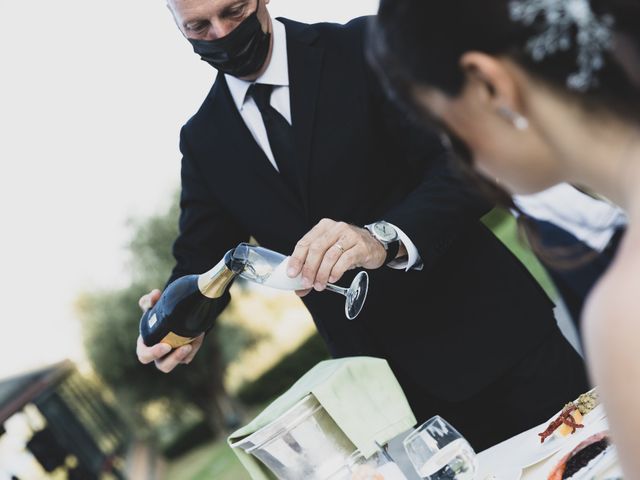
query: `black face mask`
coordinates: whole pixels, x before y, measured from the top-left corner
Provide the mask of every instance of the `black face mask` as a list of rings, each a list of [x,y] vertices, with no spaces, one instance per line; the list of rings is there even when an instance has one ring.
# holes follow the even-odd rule
[[[237,77],[245,77],[258,72],[266,60],[269,51],[270,41],[270,34],[263,31],[257,16],[258,6],[256,11],[243,20],[233,31],[221,38],[214,40],[200,40],[188,39],[192,45],[195,53],[201,56],[202,60],[207,62],[219,71]]]

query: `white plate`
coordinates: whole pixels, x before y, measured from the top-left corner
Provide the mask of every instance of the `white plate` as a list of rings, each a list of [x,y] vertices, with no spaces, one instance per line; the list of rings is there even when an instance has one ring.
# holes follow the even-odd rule
[[[536,472],[542,473],[545,480],[561,459],[576,447],[580,443],[589,437],[600,432],[608,430],[608,424],[606,419],[600,419],[600,421],[593,423],[588,427],[585,427],[585,431],[580,433],[580,435],[572,435],[576,438],[571,438],[571,441],[565,443],[561,449],[539,466],[536,468]],[[599,478],[600,475],[611,471],[616,468],[616,465],[612,465],[602,470],[595,472],[590,472],[589,478],[592,478],[595,474],[595,478]],[[600,469],[604,468],[606,465],[601,465]]]
[[[522,475],[522,469],[518,468],[513,468],[509,469],[496,470],[495,473],[488,475],[480,480],[520,480]]]
[[[547,438],[544,443],[540,443],[540,438],[538,434],[544,431],[551,421],[556,418],[562,412],[559,412],[546,422],[537,427],[526,432],[522,439],[522,447],[523,453],[521,466],[525,468],[535,464],[555,454],[569,444],[573,444],[574,438],[585,438],[585,433],[594,431],[591,426],[599,423],[606,415],[602,405],[598,405],[590,412],[584,416],[582,422],[585,428],[577,429],[575,433],[563,438],[557,435]]]
[[[576,445],[583,439],[594,433],[594,425],[597,429],[600,423],[606,416],[602,405],[598,405],[583,418],[584,428],[578,429],[575,433],[565,437],[554,436],[541,443],[538,434],[544,431],[552,420],[560,414],[561,410],[547,421],[535,427],[482,452],[478,456],[480,469],[478,478],[482,479],[498,472],[503,472],[507,475],[512,475],[508,472],[522,471],[542,462],[569,445]]]
[[[595,409],[583,417],[585,427],[566,437],[558,437],[550,438],[541,444],[538,433],[544,431],[551,420],[555,419],[560,412],[546,422],[514,437],[479,454],[478,458],[480,463],[480,479],[493,473],[498,467],[507,471],[514,471],[535,465],[550,457],[568,445],[575,445],[574,440],[585,438],[594,432],[592,426],[598,426],[605,416],[604,409],[598,405]]]

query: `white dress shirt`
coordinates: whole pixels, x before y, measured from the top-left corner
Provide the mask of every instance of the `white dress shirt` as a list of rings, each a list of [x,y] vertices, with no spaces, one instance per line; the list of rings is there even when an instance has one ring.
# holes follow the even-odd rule
[[[617,228],[627,224],[627,217],[624,211],[615,205],[605,201],[597,199],[583,193],[567,183],[562,183],[536,194],[514,196],[514,203],[526,214],[534,218],[552,223],[563,229],[596,251],[601,252],[609,243]]]
[[[256,79],[255,83],[274,85],[269,103],[291,124],[292,123],[290,101],[287,46],[285,26],[280,22],[273,19],[272,24],[273,48],[269,65],[260,77]],[[247,91],[253,82],[242,80],[225,73],[226,81],[235,104],[241,116],[255,140],[262,149],[273,167],[279,170],[270,146],[265,126],[258,108],[253,98],[247,95]],[[415,246],[404,232],[394,225],[402,243],[406,248],[408,255],[407,260],[402,262],[392,261],[388,266],[398,269],[422,268],[422,261]]]

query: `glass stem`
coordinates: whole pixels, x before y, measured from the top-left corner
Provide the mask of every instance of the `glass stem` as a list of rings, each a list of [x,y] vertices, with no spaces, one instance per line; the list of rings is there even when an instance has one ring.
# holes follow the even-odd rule
[[[345,296],[347,296],[349,289],[347,288],[340,287],[336,285],[329,283],[327,283],[326,288],[327,290],[341,294]]]

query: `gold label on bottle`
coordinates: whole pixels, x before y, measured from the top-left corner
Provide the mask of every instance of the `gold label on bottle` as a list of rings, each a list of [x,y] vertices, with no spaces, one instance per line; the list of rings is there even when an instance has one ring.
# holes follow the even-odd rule
[[[168,344],[174,349],[191,342],[195,339],[193,338],[180,336],[172,332],[170,332],[159,342]]]

